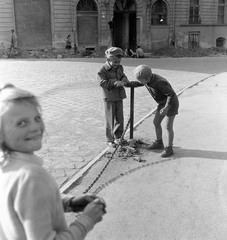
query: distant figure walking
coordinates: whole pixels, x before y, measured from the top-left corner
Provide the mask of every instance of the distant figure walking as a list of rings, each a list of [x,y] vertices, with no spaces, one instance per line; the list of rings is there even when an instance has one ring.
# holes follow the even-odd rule
[[[137,46],[136,53],[137,58],[144,58],[144,54],[143,49],[139,46]]]
[[[17,36],[14,30],[11,30],[11,42],[10,46],[9,53],[10,56],[14,56],[14,51],[17,46]]]
[[[66,44],[65,48],[68,50],[70,50],[72,47],[71,35],[68,35],[66,40]]]
[[[14,47],[12,48],[17,47],[17,36],[14,30],[11,30],[11,47]]]

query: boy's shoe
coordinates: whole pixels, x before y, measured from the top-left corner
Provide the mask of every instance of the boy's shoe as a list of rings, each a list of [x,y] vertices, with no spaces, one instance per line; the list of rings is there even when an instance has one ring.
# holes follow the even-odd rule
[[[167,146],[169,147],[165,147],[164,151],[162,152],[160,156],[164,158],[167,157],[172,156],[174,153],[172,147],[173,146]]]
[[[122,139],[118,138],[120,139],[115,139],[114,142],[115,144],[120,145],[126,145],[127,144],[127,140],[123,139]]]
[[[164,147],[163,141],[161,140],[157,140],[152,143],[153,144],[148,145],[147,149],[151,150],[156,149],[163,149]]]
[[[113,142],[107,142],[107,144],[109,147],[116,148],[116,144]]]

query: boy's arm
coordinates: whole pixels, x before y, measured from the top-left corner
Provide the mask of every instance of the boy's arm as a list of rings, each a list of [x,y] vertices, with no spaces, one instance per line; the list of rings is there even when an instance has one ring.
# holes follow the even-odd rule
[[[106,74],[104,72],[100,71],[99,70],[97,77],[98,80],[101,87],[109,90],[116,87],[116,85],[117,79],[108,79]]]
[[[145,86],[143,84],[137,81],[130,81],[123,86],[125,87],[140,87]]]
[[[121,80],[124,84],[122,85],[125,87],[137,87],[144,86],[144,85],[137,81],[129,81],[127,77],[124,72],[124,69],[122,65],[121,66],[120,64],[119,69],[121,72]]]

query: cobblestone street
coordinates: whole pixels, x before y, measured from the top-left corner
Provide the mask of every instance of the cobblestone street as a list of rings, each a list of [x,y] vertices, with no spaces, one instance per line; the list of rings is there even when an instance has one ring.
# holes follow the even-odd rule
[[[104,59],[95,61],[75,59],[75,61],[32,61],[10,61],[4,60],[0,61],[0,69],[1,83],[11,82],[17,86],[31,91],[37,95],[40,99],[43,111],[44,120],[46,125],[46,132],[42,149],[38,154],[44,157],[45,166],[50,173],[54,176],[60,186],[68,179],[82,168],[102,151],[106,147],[104,129],[104,114],[101,90],[96,79],[96,74]],[[177,92],[194,83],[207,77],[212,74],[190,72],[153,69],[154,72],[167,78]],[[145,88],[137,88],[135,91],[135,112],[134,121],[135,123],[149,113],[156,105]],[[125,58],[122,63],[123,63],[126,74],[130,80],[134,80],[133,71],[135,63],[130,65]],[[126,89],[128,98],[124,101],[125,115],[125,125],[129,119],[130,102],[130,89]],[[139,64],[148,64],[149,59]]]

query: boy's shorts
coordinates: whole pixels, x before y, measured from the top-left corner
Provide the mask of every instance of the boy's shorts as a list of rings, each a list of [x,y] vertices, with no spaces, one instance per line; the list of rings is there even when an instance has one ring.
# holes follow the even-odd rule
[[[166,116],[171,117],[169,116],[174,116],[178,114],[179,105],[179,101],[177,96],[175,96],[173,100],[172,104],[167,113]],[[165,108],[165,103],[167,102],[158,104],[157,111],[159,112],[164,106]]]

